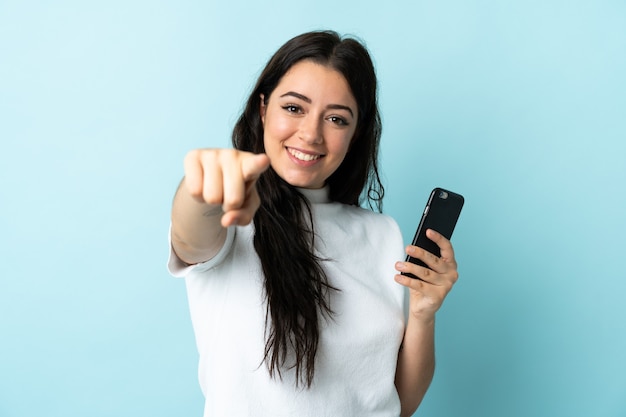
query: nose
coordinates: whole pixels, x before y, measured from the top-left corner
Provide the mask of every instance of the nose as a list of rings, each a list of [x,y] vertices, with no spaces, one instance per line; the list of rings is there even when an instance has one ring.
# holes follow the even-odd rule
[[[308,115],[303,118],[300,124],[298,132],[298,137],[304,142],[308,144],[318,144],[323,142],[323,137],[322,133],[321,122],[318,118],[312,115]]]

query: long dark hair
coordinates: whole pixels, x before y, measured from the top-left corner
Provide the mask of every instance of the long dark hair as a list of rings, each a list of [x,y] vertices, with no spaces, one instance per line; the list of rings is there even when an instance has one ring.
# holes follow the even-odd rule
[[[313,383],[316,353],[319,341],[320,319],[333,316],[329,300],[329,292],[335,290],[329,283],[320,259],[313,252],[314,231],[310,206],[305,197],[295,188],[281,178],[271,167],[258,180],[257,189],[262,202],[254,217],[254,246],[262,265],[267,303],[265,355],[264,360],[272,377],[282,377],[281,370],[295,368],[296,384],[303,383],[308,387]],[[274,54],[262,72],[233,131],[232,142],[235,149],[264,154],[263,129],[260,113],[261,94],[267,100],[285,73],[298,61],[309,60],[339,71],[345,78],[358,105],[358,120],[350,148],[341,165],[327,180],[330,200],[351,205],[360,205],[366,202],[370,208],[381,211],[384,192],[378,169],[378,155],[381,125],[377,102],[377,81],[371,58],[365,47],[357,40],[350,38],[342,39],[337,33],[330,31],[316,31],[300,35],[288,41]]]

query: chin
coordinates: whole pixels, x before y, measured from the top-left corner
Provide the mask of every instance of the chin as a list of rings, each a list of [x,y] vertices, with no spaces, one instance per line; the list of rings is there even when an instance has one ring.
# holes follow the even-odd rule
[[[318,183],[311,181],[297,180],[293,180],[285,179],[289,184],[295,187],[309,189],[316,189],[323,188],[324,184],[320,185]]]

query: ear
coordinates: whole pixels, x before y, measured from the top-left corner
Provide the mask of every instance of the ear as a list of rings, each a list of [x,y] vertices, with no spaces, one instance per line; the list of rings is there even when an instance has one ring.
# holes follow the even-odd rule
[[[261,119],[263,126],[264,124],[265,117],[266,111],[266,107],[264,94],[260,94],[259,114],[260,114]]]

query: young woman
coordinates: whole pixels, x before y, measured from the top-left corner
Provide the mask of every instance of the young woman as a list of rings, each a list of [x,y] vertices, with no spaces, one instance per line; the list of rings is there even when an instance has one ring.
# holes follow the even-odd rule
[[[441,258],[409,245],[404,252],[423,260],[431,269],[404,262],[402,236],[394,219],[380,213],[384,190],[379,178],[378,152],[381,127],[377,104],[377,82],[372,62],[366,49],[356,39],[343,39],[333,32],[310,32],[291,39],[276,52],[261,74],[233,131],[233,149],[204,149],[191,151],[185,158],[185,175],[175,196],[172,210],[170,272],[186,279],[191,316],[199,352],[199,381],[206,399],[204,416],[409,416],[416,410],[428,387],[434,371],[434,316],[458,276],[451,242],[432,230],[428,236],[441,247]],[[409,287],[408,318],[404,313],[404,287]],[[411,272],[422,280],[407,278],[399,272]],[[360,207],[365,203],[377,212]]]

